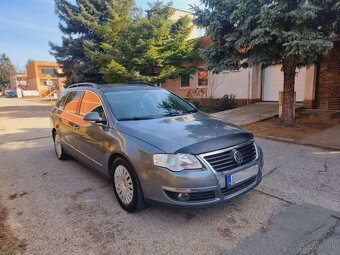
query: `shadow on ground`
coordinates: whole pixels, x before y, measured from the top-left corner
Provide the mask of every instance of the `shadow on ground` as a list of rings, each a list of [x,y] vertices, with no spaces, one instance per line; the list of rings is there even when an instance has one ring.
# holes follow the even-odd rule
[[[14,106],[0,107],[0,117],[9,117],[13,116],[15,118],[24,118],[41,117],[45,117],[49,116],[49,112],[52,108],[52,106],[40,105],[33,105],[31,106]]]
[[[14,142],[25,141],[37,140],[45,138],[52,138],[51,128],[24,128],[20,129],[14,130],[16,132],[3,133],[1,132],[2,130],[0,129],[0,144],[10,143]]]

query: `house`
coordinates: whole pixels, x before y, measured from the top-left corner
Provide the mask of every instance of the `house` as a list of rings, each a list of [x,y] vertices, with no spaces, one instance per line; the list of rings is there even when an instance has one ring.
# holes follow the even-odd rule
[[[203,60],[200,59],[188,64],[199,68],[195,74],[184,76],[180,78],[166,81],[161,86],[172,91],[182,97],[187,98],[201,98],[202,94],[216,98],[220,98],[227,94],[235,94],[237,105],[243,105],[262,101],[267,102],[277,102],[279,98],[279,91],[283,91],[283,73],[281,70],[281,65],[273,65],[263,68],[257,66],[237,71],[224,71],[218,74],[214,74],[208,71]],[[326,54],[319,64],[299,69],[296,75],[295,83],[296,101],[302,102],[305,108],[313,108],[331,110],[340,110],[340,38],[333,40],[334,46],[332,50]],[[205,36],[199,38],[199,47],[205,47],[212,42]]]
[[[31,61],[26,65],[28,88],[31,90],[37,90],[40,96],[44,96],[48,95],[52,91],[62,91],[65,79],[59,75],[63,73],[61,66],[57,62],[49,61]]]
[[[11,90],[16,90],[18,88],[23,90],[27,90],[28,88],[27,78],[27,74],[25,70],[24,72],[20,73],[15,73],[15,74],[10,76],[10,86]]]

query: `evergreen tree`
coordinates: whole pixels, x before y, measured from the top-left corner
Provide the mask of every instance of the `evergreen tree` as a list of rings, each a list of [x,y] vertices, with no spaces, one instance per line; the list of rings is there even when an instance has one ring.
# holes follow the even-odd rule
[[[0,55],[0,87],[4,87],[8,85],[10,82],[10,76],[14,74],[15,74],[16,71],[15,68],[10,59],[5,53],[4,53]]]
[[[104,36],[98,28],[102,25],[107,23],[112,17],[131,15],[135,8],[134,0],[76,0],[74,4],[67,0],[55,0],[56,8],[56,12],[61,21],[59,27],[63,34],[62,41],[62,45],[57,45],[50,42],[51,53],[63,67],[64,72],[67,78],[67,84],[82,81],[102,82],[103,80],[100,71],[100,66],[95,62],[91,61],[85,52],[85,48],[95,52],[100,52],[100,46],[103,41]]]
[[[156,83],[163,82],[169,79],[180,77],[181,75],[190,74],[196,71],[196,67],[187,67],[186,63],[191,61],[195,56],[195,50],[196,40],[188,40],[192,27],[190,18],[186,16],[177,20],[173,21],[172,16],[175,11],[170,4],[164,5],[160,2],[156,2],[151,7],[146,16],[136,16],[133,20],[126,17],[114,17],[104,25],[97,28],[101,34],[105,35],[105,40],[101,45],[101,50],[99,55],[97,51],[87,49],[87,55],[95,62],[102,66],[101,71],[106,82],[117,82],[136,79]],[[117,23],[125,25],[116,26]]]
[[[297,68],[310,65],[318,61],[320,57],[333,47],[330,37],[339,32],[340,4],[339,0],[226,0],[222,1],[208,0],[201,0],[205,8],[201,9],[195,6],[196,18],[196,24],[207,29],[207,34],[211,36],[213,44],[202,51],[203,57],[207,60],[208,68],[216,73],[226,69],[233,70],[258,65],[282,64],[282,70],[284,74],[283,105],[283,111],[282,120],[285,125],[294,125],[293,109],[294,101],[294,89],[295,77]]]

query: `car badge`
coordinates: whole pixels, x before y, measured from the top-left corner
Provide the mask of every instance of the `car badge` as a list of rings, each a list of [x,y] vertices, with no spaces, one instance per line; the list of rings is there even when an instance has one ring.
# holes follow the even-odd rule
[[[233,152],[233,157],[236,163],[240,164],[243,163],[243,154],[239,151],[235,149],[231,152]]]

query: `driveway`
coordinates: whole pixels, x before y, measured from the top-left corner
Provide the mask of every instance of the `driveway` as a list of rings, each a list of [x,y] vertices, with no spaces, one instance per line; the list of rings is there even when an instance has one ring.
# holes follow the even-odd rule
[[[340,254],[340,152],[326,150],[260,139],[256,140],[264,150],[265,162],[263,181],[256,189],[227,204],[203,209],[180,209],[154,205],[137,214],[128,214],[119,207],[108,181],[74,160],[60,161],[55,156],[51,139],[48,112],[50,107],[26,100],[0,98],[0,211],[6,212],[0,219],[0,231],[5,230],[7,238],[2,239],[0,232],[0,254],[168,254],[336,254]],[[13,248],[13,244],[17,243],[18,248]],[[13,251],[8,252],[9,246]]]
[[[256,122],[270,118],[278,115],[279,106],[278,103],[270,102],[262,102],[239,107],[234,109],[219,112],[211,114],[212,117],[226,121],[232,122],[233,124],[240,125],[244,125]],[[302,107],[302,103],[296,103],[296,109],[297,109]]]

